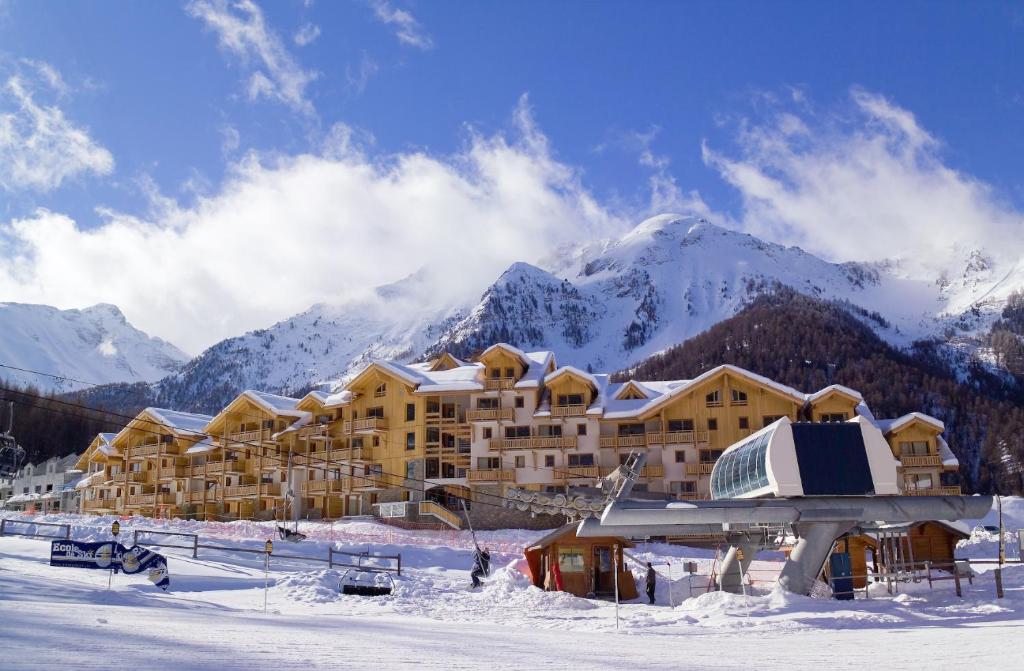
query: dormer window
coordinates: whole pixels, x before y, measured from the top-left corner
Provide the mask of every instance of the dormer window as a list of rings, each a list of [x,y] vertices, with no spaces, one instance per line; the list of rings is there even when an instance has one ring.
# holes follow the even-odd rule
[[[732,389],[731,392],[731,405],[747,405],[747,393],[743,391]]]
[[[515,369],[510,367],[506,367],[508,368],[505,368],[505,377],[508,378],[514,378],[515,376]]]
[[[382,397],[386,395],[386,383],[382,383],[377,386],[374,392],[374,397]]]
[[[489,376],[494,379],[501,378],[501,368],[491,368],[489,372]]]
[[[557,396],[558,405],[563,406],[578,406],[584,403],[582,394],[565,394]]]
[[[716,390],[706,395],[706,407],[716,407],[722,405],[721,390]]]

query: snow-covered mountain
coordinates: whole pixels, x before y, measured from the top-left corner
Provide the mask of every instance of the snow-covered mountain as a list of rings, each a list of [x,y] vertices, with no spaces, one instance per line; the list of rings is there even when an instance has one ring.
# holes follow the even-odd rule
[[[1024,286],[1024,271],[999,270],[982,252],[966,253],[962,265],[933,278],[911,275],[898,259],[873,263],[831,263],[795,247],[778,245],[692,217],[662,215],[646,220],[621,238],[562,249],[538,266],[515,262],[475,301],[439,305],[433,280],[426,270],[342,305],[319,304],[271,327],[219,342],[155,387],[159,403],[185,409],[213,411],[247,386],[290,393],[348,378],[375,357],[410,361],[445,350],[467,356],[498,340],[524,347],[554,349],[560,361],[601,370],[620,370],[697,334],[738,312],[755,296],[783,284],[809,296],[846,302],[851,312],[891,343],[901,347],[926,336],[965,340],[985,331],[1013,286]]]
[[[20,384],[31,384],[40,389],[66,391],[81,388],[91,383],[156,381],[178,370],[190,357],[168,342],[148,335],[132,326],[116,306],[102,303],[88,308],[63,310],[44,305],[12,303],[0,303],[0,363],[8,367],[0,368],[0,379]],[[56,373],[67,378],[62,380],[30,373],[25,371]]]

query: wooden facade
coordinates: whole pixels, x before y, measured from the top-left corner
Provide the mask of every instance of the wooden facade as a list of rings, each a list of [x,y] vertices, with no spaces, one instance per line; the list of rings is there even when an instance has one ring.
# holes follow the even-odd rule
[[[546,536],[525,550],[529,578],[534,585],[548,591],[564,591],[580,597],[603,596],[613,596],[616,588],[616,565],[618,569],[618,591],[620,600],[628,600],[636,598],[638,594],[633,575],[624,564],[623,549],[633,547],[631,542],[615,537],[598,537],[578,538],[575,533],[575,525],[567,525]]]

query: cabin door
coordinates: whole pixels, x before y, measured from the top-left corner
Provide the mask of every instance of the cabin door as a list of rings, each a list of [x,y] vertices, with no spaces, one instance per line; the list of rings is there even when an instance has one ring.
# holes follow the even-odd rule
[[[607,546],[594,546],[593,553],[594,589],[595,593],[614,593],[614,569],[612,552],[612,548]]]

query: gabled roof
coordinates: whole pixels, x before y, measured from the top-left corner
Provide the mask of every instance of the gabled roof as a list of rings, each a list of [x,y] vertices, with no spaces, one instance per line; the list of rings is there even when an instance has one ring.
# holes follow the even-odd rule
[[[142,411],[148,414],[160,424],[167,428],[171,428],[176,433],[195,437],[205,435],[205,428],[213,418],[207,415],[194,413],[189,413],[166,409],[149,407]]]
[[[256,390],[246,390],[241,393],[216,415],[210,419],[201,433],[211,433],[216,425],[220,423],[223,417],[244,401],[248,401],[274,416],[284,416],[298,418],[310,414],[297,408],[300,399],[273,394]]]
[[[878,419],[875,423],[884,434],[895,432],[915,422],[921,422],[937,429],[940,433],[944,431],[944,423],[940,420],[924,413],[918,412],[912,412],[895,419]]]
[[[807,394],[806,401],[812,404],[832,394],[839,394],[847,397],[856,402],[863,402],[863,396],[857,391],[851,388],[842,385],[832,384],[812,394]]]
[[[520,379],[515,385],[515,389],[523,389],[538,388],[541,384],[548,371],[557,368],[554,353],[550,351],[538,351],[525,354],[528,364],[528,368]]]
[[[544,381],[545,385],[549,385],[554,381],[566,375],[575,377],[591,385],[596,390],[600,387],[599,383],[596,377],[592,374],[570,365],[566,365],[559,368],[544,377]]]
[[[498,342],[492,345],[484,350],[477,358],[478,361],[483,359],[493,352],[498,350],[502,350],[520,359],[524,366],[530,366],[530,360],[526,352],[510,344]]]

